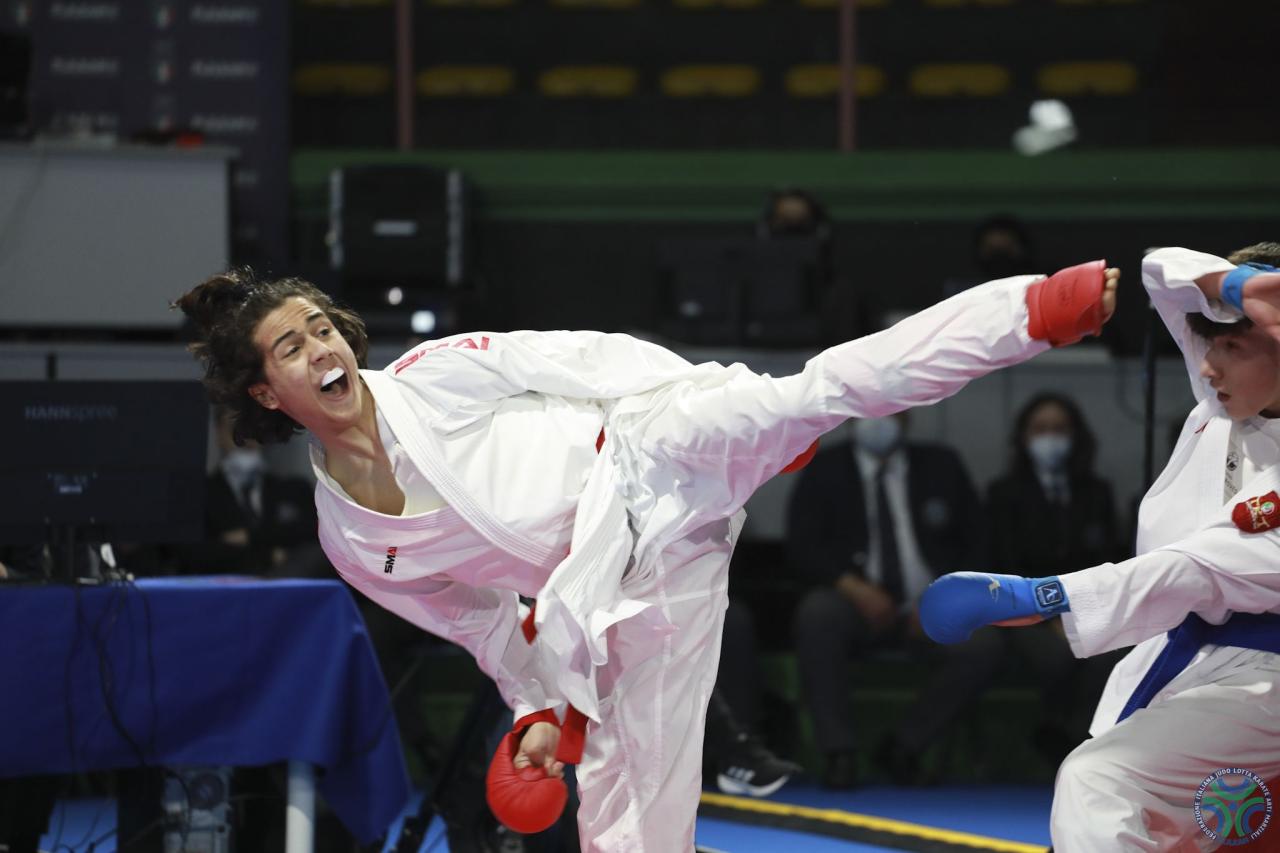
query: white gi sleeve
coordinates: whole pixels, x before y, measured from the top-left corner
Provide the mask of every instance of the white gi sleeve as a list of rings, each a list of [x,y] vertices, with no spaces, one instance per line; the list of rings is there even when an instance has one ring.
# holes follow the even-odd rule
[[[1208,380],[1199,375],[1200,365],[1207,350],[1207,343],[1189,330],[1185,315],[1198,312],[1216,322],[1231,323],[1241,318],[1241,313],[1217,300],[1209,301],[1195,283],[1196,279],[1206,274],[1233,270],[1235,265],[1221,258],[1208,254],[1181,248],[1163,248],[1146,255],[1142,268],[1142,278],[1152,302],[1183,354],[1194,394],[1198,401],[1212,395]]]
[[[529,610],[514,591],[476,588],[460,582],[420,577],[406,582],[402,591],[377,582],[367,576],[354,561],[343,558],[342,549],[322,535],[324,550],[344,580],[374,602],[430,633],[461,646],[473,655],[481,670],[493,680],[504,700],[518,719],[534,712],[560,706],[560,701],[552,699],[544,685],[554,683],[541,676],[536,647],[525,640],[521,626]]]
[[[1192,612],[1214,625],[1224,623],[1233,612],[1280,612],[1280,529],[1248,534],[1240,532],[1226,515],[1217,523],[1170,544],[1124,562],[1107,564],[1060,576],[1072,609],[1062,616],[1071,649],[1080,658],[1140,643],[1176,627]]]
[[[902,320],[889,329],[827,349],[810,360],[803,373],[786,379],[808,386],[804,396],[810,401],[825,397],[841,416],[878,416],[913,406],[931,404],[956,392],[970,380],[1048,349],[1047,343],[1032,340],[1027,333],[1026,287],[1043,276],[1027,275],[990,282],[951,297]],[[514,332],[504,337],[522,345],[498,356],[520,360],[521,370],[540,376],[535,390],[576,396],[548,385],[545,377],[559,372],[576,378],[593,392],[586,396],[605,398],[629,394],[687,376],[691,363],[662,347],[621,333],[559,332]]]
[[[1024,275],[985,283],[958,294],[907,317],[886,330],[827,349],[810,361],[800,376],[820,385],[832,408],[847,417],[879,417],[911,407],[932,404],[954,394],[972,380],[1003,367],[1018,363],[1050,348],[1048,343],[1029,338],[1026,292],[1030,285],[1044,276]]]
[[[387,369],[394,376],[412,367],[416,373],[423,365],[432,368],[429,379],[435,398],[453,396],[465,403],[498,399],[529,391],[580,399],[613,399],[648,390],[686,375],[694,366],[671,350],[626,334],[589,331],[537,331],[524,330],[503,333],[471,332],[428,342],[412,350]]]
[[[1027,333],[1026,289],[1043,276],[1025,275],[986,283],[924,309],[884,331],[829,348],[810,360],[802,373],[779,379],[759,376],[773,385],[757,385],[763,407],[781,414],[830,421],[827,428],[848,417],[881,416],[913,406],[932,404],[956,392],[971,380],[1049,349],[1046,342],[1032,340]],[[464,341],[450,337],[432,345],[446,359],[466,359],[504,378],[507,383],[490,396],[508,395],[528,390],[580,399],[613,399],[641,393],[680,380],[714,384],[717,372],[736,378],[747,371],[742,366],[694,365],[663,347],[626,335],[584,331],[518,331],[504,334],[472,334]],[[484,394],[476,375],[442,369],[432,377],[433,387],[445,394],[454,375],[473,399]],[[457,346],[478,337],[484,346]]]
[[[519,346],[499,356],[519,360],[522,374],[540,377],[536,390],[548,393],[560,393],[547,385],[558,377],[572,377],[575,387],[580,385],[591,390],[590,397],[611,398],[636,393],[637,387],[652,387],[665,381],[686,374],[692,365],[686,359],[659,345],[622,333],[604,333],[593,331],[514,331],[503,337]],[[585,396],[566,392],[563,396]]]

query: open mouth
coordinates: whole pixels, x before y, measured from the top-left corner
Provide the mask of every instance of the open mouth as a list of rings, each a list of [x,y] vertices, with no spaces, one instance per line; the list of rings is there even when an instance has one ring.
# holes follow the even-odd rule
[[[320,388],[322,394],[333,397],[343,396],[349,387],[349,378],[343,368],[335,367],[328,371],[322,378]]]

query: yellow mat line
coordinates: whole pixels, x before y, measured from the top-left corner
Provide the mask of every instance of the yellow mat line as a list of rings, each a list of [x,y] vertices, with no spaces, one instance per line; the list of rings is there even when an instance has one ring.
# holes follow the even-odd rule
[[[701,797],[702,802],[727,808],[786,817],[798,817],[955,844],[978,847],[1010,853],[1045,853],[1045,846],[1011,841],[884,818],[834,809],[820,809],[797,805],[704,792]]]

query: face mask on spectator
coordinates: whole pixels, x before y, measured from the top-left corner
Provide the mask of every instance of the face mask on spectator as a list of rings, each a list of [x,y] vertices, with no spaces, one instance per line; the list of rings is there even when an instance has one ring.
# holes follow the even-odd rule
[[[859,447],[876,456],[886,456],[899,444],[902,433],[901,426],[897,417],[890,417],[856,420],[854,427],[855,439]]]
[[[1057,470],[1064,466],[1072,448],[1072,441],[1070,436],[1059,433],[1049,433],[1033,436],[1028,443],[1027,450],[1030,457],[1037,468],[1048,470]]]
[[[264,466],[264,460],[260,450],[245,448],[234,448],[227,453],[221,463],[223,470],[230,481],[239,487],[253,481],[261,472]]]

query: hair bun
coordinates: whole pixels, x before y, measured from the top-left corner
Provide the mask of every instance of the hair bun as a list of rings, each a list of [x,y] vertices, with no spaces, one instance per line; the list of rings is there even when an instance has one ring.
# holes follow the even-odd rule
[[[206,338],[209,332],[221,319],[242,306],[253,294],[256,282],[251,269],[241,267],[212,276],[196,286],[173,303],[173,307],[180,309],[198,328],[201,338]]]

